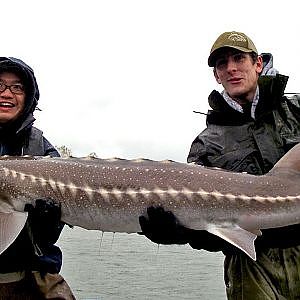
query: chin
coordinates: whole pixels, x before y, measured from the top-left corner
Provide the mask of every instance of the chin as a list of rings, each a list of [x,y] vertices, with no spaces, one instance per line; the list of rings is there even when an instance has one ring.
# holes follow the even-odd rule
[[[0,114],[0,124],[4,124],[14,120],[17,118],[15,116],[3,115]]]

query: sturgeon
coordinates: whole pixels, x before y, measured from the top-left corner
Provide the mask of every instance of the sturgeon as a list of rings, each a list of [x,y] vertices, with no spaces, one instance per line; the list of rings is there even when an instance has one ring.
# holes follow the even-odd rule
[[[276,163],[272,170],[265,175],[258,176],[189,164],[170,161],[154,161],[145,159],[129,160],[121,159],[26,157],[8,157],[0,159],[0,254],[14,241],[25,224],[27,217],[24,207],[26,203],[34,204],[37,198],[50,198],[60,203],[62,212],[61,220],[68,224],[94,230],[131,233],[140,232],[139,216],[145,215],[149,206],[160,206],[174,213],[183,226],[197,230],[206,230],[224,239],[240,249],[255,260],[256,256],[254,242],[255,238],[261,234],[261,229],[280,227],[300,223],[300,144],[298,144]]]

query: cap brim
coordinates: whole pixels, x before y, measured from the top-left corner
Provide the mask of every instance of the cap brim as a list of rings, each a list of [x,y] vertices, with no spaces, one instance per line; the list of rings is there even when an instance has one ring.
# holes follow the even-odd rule
[[[208,63],[209,67],[215,67],[216,58],[221,51],[225,49],[223,48],[231,48],[239,50],[242,52],[249,53],[253,52],[253,50],[247,49],[243,47],[229,45],[225,45],[221,47],[214,50],[210,55],[208,59]]]

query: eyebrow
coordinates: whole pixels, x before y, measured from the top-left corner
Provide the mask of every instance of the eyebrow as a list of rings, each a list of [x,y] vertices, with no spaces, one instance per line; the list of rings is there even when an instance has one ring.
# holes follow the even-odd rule
[[[9,81],[5,80],[0,77],[0,82],[2,82],[6,84],[6,83],[13,84],[19,84],[24,85],[24,84],[20,79],[16,80]]]

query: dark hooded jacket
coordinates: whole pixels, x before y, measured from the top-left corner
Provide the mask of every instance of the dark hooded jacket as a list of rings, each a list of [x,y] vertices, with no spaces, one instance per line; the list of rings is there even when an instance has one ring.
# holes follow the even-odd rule
[[[259,79],[259,100],[255,112],[255,120],[251,117],[250,113],[242,113],[230,107],[219,92],[213,91],[209,97],[209,104],[211,108],[208,113],[206,123],[208,127],[196,137],[191,146],[187,161],[192,162],[210,167],[217,167],[236,172],[246,172],[250,174],[259,175],[267,173],[282,156],[296,144],[300,142],[300,99],[299,94],[289,98],[283,94],[288,80],[287,76],[278,74],[275,76],[261,76]],[[286,248],[295,245],[300,245],[300,239],[295,234],[299,229],[299,225],[282,228],[265,230],[262,237],[257,238],[255,246],[280,247]],[[224,242],[220,240],[220,248],[216,245],[216,249],[224,249]]]
[[[32,69],[22,61],[18,59],[10,57],[0,57],[0,73],[7,71],[12,72],[18,75],[24,85],[26,98],[24,109],[21,114],[16,120],[0,125],[0,155],[36,155],[43,156],[47,155],[54,156],[60,156],[57,151],[43,135],[42,131],[32,126],[35,120],[33,113],[37,106],[39,98],[39,92],[37,83]],[[54,273],[59,272],[62,262],[62,257],[60,249],[51,243],[45,243],[48,245],[41,249],[43,255],[37,256],[35,253],[34,247],[28,234],[27,228],[25,226],[19,236],[11,246],[0,255],[0,273],[6,273],[27,270],[39,270],[42,266],[44,272],[49,272]]]

